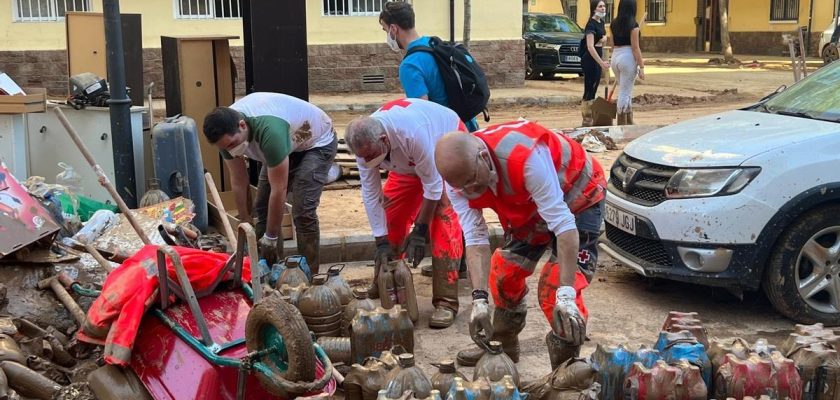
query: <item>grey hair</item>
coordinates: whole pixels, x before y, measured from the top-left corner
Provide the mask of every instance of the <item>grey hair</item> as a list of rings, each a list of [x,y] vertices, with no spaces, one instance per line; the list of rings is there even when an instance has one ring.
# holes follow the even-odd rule
[[[385,134],[385,130],[381,122],[371,117],[359,117],[349,123],[346,130],[344,139],[350,151],[354,154],[361,148],[378,141],[381,135]]]

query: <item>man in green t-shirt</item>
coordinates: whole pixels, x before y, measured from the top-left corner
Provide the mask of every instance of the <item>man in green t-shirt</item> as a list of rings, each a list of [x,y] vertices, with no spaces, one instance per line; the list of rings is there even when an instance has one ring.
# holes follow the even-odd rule
[[[257,217],[256,230],[258,236],[261,256],[271,263],[283,259],[283,244],[278,239],[288,190],[291,192],[292,214],[296,232],[298,250],[307,260],[313,273],[318,273],[320,234],[317,212],[323,187],[327,182],[327,175],[336,155],[337,139],[330,118],[319,108],[303,100],[277,93],[254,93],[244,97],[229,107],[218,107],[205,117],[203,131],[208,140],[219,148],[231,175],[231,181],[241,221],[251,221],[251,213],[248,201],[249,184],[245,158],[263,163],[253,210]]]

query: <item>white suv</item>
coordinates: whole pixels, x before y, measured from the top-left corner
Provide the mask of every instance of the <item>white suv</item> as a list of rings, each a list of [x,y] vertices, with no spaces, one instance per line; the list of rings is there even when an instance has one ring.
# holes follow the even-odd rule
[[[615,259],[644,275],[728,288],[735,291],[764,289],[768,297],[781,313],[799,322],[840,324],[840,122],[840,63],[832,63],[787,89],[773,94],[751,107],[704,117],[655,130],[628,144],[611,169],[606,206],[606,228],[600,248]]]

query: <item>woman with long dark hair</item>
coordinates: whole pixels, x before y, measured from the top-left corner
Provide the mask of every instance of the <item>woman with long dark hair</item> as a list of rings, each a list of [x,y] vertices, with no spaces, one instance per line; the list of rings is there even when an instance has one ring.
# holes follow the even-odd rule
[[[633,115],[631,106],[633,86],[637,75],[642,81],[645,77],[644,70],[644,61],[640,49],[640,29],[636,20],[637,6],[636,0],[620,0],[616,17],[611,21],[611,31],[614,45],[611,62],[612,67],[617,79],[619,90],[617,105],[618,112],[617,119],[617,125],[626,125],[633,124]]]
[[[604,21],[606,14],[606,5],[604,0],[590,0],[590,17],[584,29],[584,38],[580,44],[582,51],[581,64],[584,76],[584,92],[581,104],[582,126],[592,126],[593,120],[591,107],[595,98],[602,74],[602,68],[609,68],[610,64],[602,59],[603,55],[602,47],[606,41],[606,33]]]

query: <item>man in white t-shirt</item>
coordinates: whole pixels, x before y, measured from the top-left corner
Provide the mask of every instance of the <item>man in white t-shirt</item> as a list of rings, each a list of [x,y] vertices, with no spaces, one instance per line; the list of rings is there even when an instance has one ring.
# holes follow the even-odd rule
[[[430,319],[430,328],[445,328],[452,324],[458,309],[458,269],[463,250],[462,233],[457,216],[444,192],[444,183],[435,166],[434,159],[435,142],[446,133],[455,130],[467,132],[455,111],[429,101],[420,99],[400,99],[388,103],[368,117],[358,118],[349,124],[345,138],[350,149],[357,157],[362,185],[362,197],[376,243],[374,286],[369,291],[376,297],[376,279],[381,269],[397,249],[415,268],[425,255],[425,247],[431,241],[433,276],[433,303],[435,310]],[[383,187],[378,168],[388,169],[389,175]]]
[[[261,92],[247,95],[229,107],[218,107],[205,117],[204,132],[207,139],[218,147],[231,174],[231,181],[240,217],[244,222],[252,220],[248,202],[249,184],[245,158],[262,163],[253,210],[257,217],[256,232],[260,239],[261,256],[272,262],[282,259],[282,241],[278,240],[288,190],[292,193],[292,214],[296,232],[298,250],[307,260],[313,273],[317,273],[319,264],[320,231],[317,210],[323,188],[327,181],[327,174],[336,156],[337,140],[329,115],[310,103],[284,94]]]

